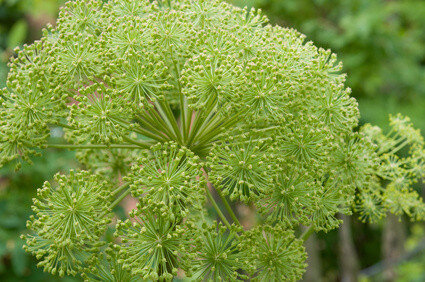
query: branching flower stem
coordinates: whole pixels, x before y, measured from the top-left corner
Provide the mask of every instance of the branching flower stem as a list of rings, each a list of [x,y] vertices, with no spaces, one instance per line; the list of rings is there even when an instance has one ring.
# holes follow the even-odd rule
[[[124,185],[119,188],[129,188],[123,192],[120,196],[116,198],[116,200],[112,203],[111,204],[108,209],[109,210],[111,211],[114,208],[128,195],[130,194],[131,190],[128,185]],[[102,216],[102,217],[106,216],[107,213],[105,212]]]
[[[231,217],[234,222],[235,223],[240,226],[242,226],[241,225],[237,217],[231,207],[224,195],[223,196],[221,189],[220,191],[219,187],[215,187],[215,188],[223,203],[227,211]]]
[[[123,139],[128,142],[138,146],[141,148],[145,148],[146,149],[151,148],[149,147],[153,144],[145,141],[135,140],[130,138],[126,136],[123,136]]]
[[[113,191],[111,194],[113,197],[117,195],[125,189],[129,187],[128,186],[131,184],[129,183],[125,183],[123,184]]]
[[[210,99],[206,105],[205,106],[205,110],[201,111],[198,111],[195,115],[192,125],[190,127],[190,131],[188,136],[187,145],[189,146],[194,143],[195,138],[198,134],[200,130],[199,129],[203,127],[204,123],[208,121],[208,117],[214,112],[214,108],[216,107],[216,101]]]
[[[189,133],[191,121],[190,115],[192,114],[192,111],[189,111],[187,102],[187,98],[183,95],[181,83],[179,79],[180,77],[180,73],[177,62],[175,61],[173,52],[173,48],[169,45],[169,51],[171,55],[171,59],[173,63],[175,77],[177,82],[179,96],[180,104],[180,111],[181,129],[181,133],[183,140],[187,140],[188,135]]]
[[[313,226],[309,226],[311,227],[307,227],[309,228],[303,232],[299,238],[305,242],[314,232],[314,230]]]
[[[164,121],[164,120],[153,107],[147,106],[147,111],[142,113],[140,117],[140,121],[145,124],[149,124],[153,127],[158,129],[162,129],[167,136],[171,139],[176,140],[177,138],[169,122]],[[146,122],[143,121],[145,120]]]
[[[174,116],[168,103],[166,100],[160,100],[156,102],[155,103],[159,112],[164,119],[167,124],[172,128],[173,132],[177,139],[176,141],[181,144],[183,140],[182,141],[182,136],[180,131],[175,117]]]
[[[200,144],[202,144],[208,140],[209,140],[215,136],[216,136],[222,132],[220,129],[223,128],[229,128],[233,126],[240,118],[240,114],[236,114],[231,118],[229,118],[226,122],[226,120],[222,118],[212,119],[208,127],[203,130],[203,131],[199,133],[196,139]]]
[[[123,149],[140,149],[140,147],[136,145],[126,144],[119,144],[105,145],[89,144],[85,145],[85,144],[80,145],[68,144],[48,144],[47,146],[48,148],[65,149],[75,150],[78,149],[107,149],[111,148],[118,149],[118,148]]]
[[[141,134],[154,140],[161,142],[166,142],[167,140],[159,131],[155,132],[156,131],[152,132],[152,130],[148,130],[141,127],[140,128],[136,128],[133,126],[127,121],[120,119],[119,118],[120,123],[128,130],[137,133]]]
[[[163,129],[162,126],[155,123],[150,119],[145,119],[141,117],[136,117],[136,121],[139,123],[140,127],[144,127],[148,129],[151,133],[162,137],[160,138],[167,139],[168,141],[169,137],[167,134],[167,130],[162,131],[159,129]]]
[[[206,183],[205,188],[207,195],[208,199],[209,199],[217,213],[224,223],[228,222],[227,223],[226,226],[229,227],[230,225],[216,202],[213,197],[211,193],[212,188],[213,189],[213,185],[209,182],[208,181],[208,176],[206,168],[204,167],[203,169],[204,175],[207,181],[207,185]],[[221,199],[228,213],[232,219],[237,225],[241,226],[241,225],[230,205],[222,193],[222,192],[218,187],[214,187],[216,189],[217,193]]]
[[[216,211],[218,215],[225,225],[230,229],[231,227],[230,223],[228,221],[224,215],[216,202],[213,197],[210,190],[211,186],[210,182],[209,184],[208,182],[206,186],[205,184],[205,190],[208,198],[211,203]]]

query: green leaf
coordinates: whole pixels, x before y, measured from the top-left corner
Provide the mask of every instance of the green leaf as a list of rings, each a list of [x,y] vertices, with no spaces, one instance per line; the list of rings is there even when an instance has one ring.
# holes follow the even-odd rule
[[[15,46],[20,45],[23,43],[27,35],[28,30],[28,26],[25,20],[23,19],[18,21],[12,26],[12,27],[9,33],[9,36],[7,40],[7,47],[12,50]]]
[[[12,268],[15,273],[19,276],[23,276],[24,275],[27,268],[28,262],[28,258],[23,249],[21,240],[15,242],[15,245],[12,251],[11,256]]]

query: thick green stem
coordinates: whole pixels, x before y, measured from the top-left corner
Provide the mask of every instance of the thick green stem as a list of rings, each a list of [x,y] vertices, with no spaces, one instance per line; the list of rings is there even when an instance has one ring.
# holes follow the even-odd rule
[[[241,225],[237,217],[231,207],[224,195],[223,195],[221,190],[217,187],[215,187],[215,188],[223,203],[227,211],[231,217],[234,222],[235,223],[240,226],[242,226]]]
[[[311,226],[306,230],[304,232],[300,237],[300,239],[304,241],[304,242],[314,233],[314,229],[313,226]]]
[[[48,144],[47,146],[48,148],[67,149],[107,149],[114,148],[133,149],[140,149],[140,147],[135,145],[126,144],[122,144],[102,145],[94,145],[96,144],[90,145],[92,144],[84,145],[64,144]]]
[[[111,193],[111,195],[115,196],[116,195],[123,191],[125,189],[131,184],[128,183],[124,183]]]
[[[209,185],[205,185],[205,190],[207,194],[207,196],[209,200],[213,206],[217,213],[220,218],[226,226],[230,229],[231,227],[230,223],[229,223],[224,215],[218,206],[212,195],[210,190],[208,186]]]
[[[139,146],[141,148],[146,148],[144,149],[151,148],[149,147],[153,144],[145,141],[143,141],[135,140],[128,137],[124,135],[125,136],[122,136],[124,140],[135,145]]]
[[[112,209],[116,207],[126,196],[130,194],[131,190],[132,189],[128,189],[123,193],[109,206],[108,210],[112,211]],[[106,213],[101,216],[106,216],[107,213]],[[126,184],[125,187],[128,187]]]

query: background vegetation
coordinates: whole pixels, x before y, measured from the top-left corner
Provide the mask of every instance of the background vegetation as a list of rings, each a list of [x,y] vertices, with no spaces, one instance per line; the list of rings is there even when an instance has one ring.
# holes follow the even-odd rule
[[[72,159],[72,152],[58,151],[51,151],[42,157],[36,158],[33,166],[24,166],[22,170],[17,173],[10,173],[14,168],[5,166],[0,171],[0,281],[54,281],[58,280],[36,267],[36,259],[26,254],[22,247],[23,242],[19,237],[26,229],[26,221],[32,212],[30,207],[37,188],[42,186],[44,180],[51,179],[57,170],[68,169],[74,165]],[[55,0],[0,0],[0,87],[4,88],[8,70],[7,65],[9,58],[13,53],[13,48],[33,41],[41,36],[41,28],[48,22],[54,22],[60,3]]]
[[[247,0],[231,0],[237,5],[261,8],[270,17],[272,22],[297,29],[303,33],[318,46],[332,49],[344,63],[344,70],[348,75],[348,86],[353,89],[353,94],[359,101],[363,121],[386,127],[388,113],[400,112],[411,117],[415,124],[425,131],[425,2],[416,0]],[[381,225],[364,225],[353,218],[347,218],[341,230],[319,235],[310,239],[308,247],[312,266],[306,274],[305,281],[334,281],[338,280],[351,281],[358,279],[376,281],[425,281],[425,229],[423,224],[413,224],[390,217]],[[33,259],[25,254],[21,248],[22,243],[18,235],[25,230],[25,222],[30,213],[30,202],[36,188],[42,186],[42,180],[51,178],[55,171],[72,167],[72,152],[51,151],[43,157],[35,160],[35,165],[27,167],[17,174],[7,174],[10,168],[0,169],[0,281],[48,281],[53,279],[36,268]],[[47,22],[54,22],[61,0],[0,0],[0,86],[3,87],[7,72],[6,63],[14,47],[31,42],[39,37],[41,28]]]

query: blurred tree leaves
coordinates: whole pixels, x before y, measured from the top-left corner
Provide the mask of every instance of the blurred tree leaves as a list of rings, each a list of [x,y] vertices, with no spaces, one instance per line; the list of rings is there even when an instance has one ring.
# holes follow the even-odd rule
[[[8,35],[6,47],[10,49],[12,49],[16,46],[22,45],[27,36],[28,28],[27,22],[22,19],[18,21],[14,23],[14,24],[11,28]]]
[[[398,276],[399,281],[416,282],[425,281],[425,274],[424,270],[425,260],[425,243],[424,239],[425,235],[425,226],[418,224],[412,225],[412,233],[406,242],[406,247],[407,251],[418,253],[421,256],[414,256],[412,260],[406,261],[398,266],[397,270]],[[419,248],[421,251],[417,251]]]
[[[66,170],[75,165],[72,159],[73,153],[52,150],[35,160],[33,166],[25,165],[20,173],[8,174],[13,169],[4,168],[0,169],[0,281],[57,281],[57,278],[45,274],[42,270],[37,268],[35,260],[27,255],[22,248],[23,243],[19,237],[22,232],[26,232],[26,221],[32,213],[30,207],[37,188],[41,186],[44,180],[51,178],[57,170]],[[6,64],[13,48],[29,42],[37,38],[41,28],[45,23],[55,18],[59,5],[64,1],[48,0],[0,0],[0,88],[4,87],[8,69]]]
[[[45,179],[51,179],[54,174],[58,171],[65,171],[72,167],[76,166],[73,152],[52,150],[40,157],[36,158],[33,166],[25,165],[19,173],[8,174],[13,169],[6,167],[0,169],[0,281],[17,281],[29,279],[37,281],[53,281],[55,278],[43,273],[41,269],[36,268],[35,261],[24,252],[22,248],[23,243],[19,237],[23,232],[26,232],[26,221],[32,213],[30,207],[36,192],[36,188],[41,187]]]
[[[12,54],[12,50],[17,46],[21,46],[25,43],[28,43],[40,37],[42,27],[48,22],[53,22],[58,12],[59,6],[65,2],[64,0],[0,0],[0,88],[4,87],[5,78],[8,70],[6,64],[9,58]]]

